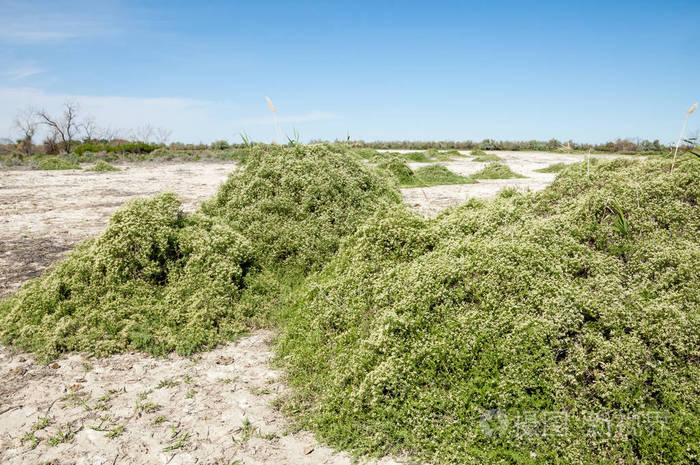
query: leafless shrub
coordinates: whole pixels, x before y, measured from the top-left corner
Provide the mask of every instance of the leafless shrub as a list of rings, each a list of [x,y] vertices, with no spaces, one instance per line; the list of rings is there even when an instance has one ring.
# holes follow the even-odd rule
[[[57,117],[52,116],[44,110],[39,111],[36,113],[40,122],[50,128],[50,132],[58,139],[60,139],[63,150],[68,153],[70,152],[73,144],[73,140],[79,129],[79,124],[77,117],[79,108],[77,103],[73,102],[65,102],[63,108],[63,112],[61,116]]]
[[[33,144],[32,140],[35,134],[39,124],[35,111],[28,107],[18,112],[14,120],[13,126],[21,133],[21,141],[19,144],[19,149],[23,152],[28,155],[32,153]]]

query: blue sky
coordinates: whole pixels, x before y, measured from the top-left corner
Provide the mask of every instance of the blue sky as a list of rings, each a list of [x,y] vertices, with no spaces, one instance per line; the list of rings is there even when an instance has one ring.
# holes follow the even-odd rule
[[[12,134],[12,120],[17,110],[29,105],[55,111],[65,99],[79,102],[83,114],[93,116],[99,124],[124,132],[145,124],[172,129],[172,140],[192,142],[226,139],[234,142],[243,129],[255,140],[269,141],[276,137],[265,95],[275,103],[283,132],[290,134],[295,127],[304,140],[346,138],[374,140],[558,139],[597,142],[623,137],[640,137],[668,142],[677,139],[685,110],[700,99],[700,1],[662,1],[416,2],[302,2],[103,2],[61,1],[41,2],[0,0],[0,137]],[[700,129],[700,114],[691,115],[690,132]]]

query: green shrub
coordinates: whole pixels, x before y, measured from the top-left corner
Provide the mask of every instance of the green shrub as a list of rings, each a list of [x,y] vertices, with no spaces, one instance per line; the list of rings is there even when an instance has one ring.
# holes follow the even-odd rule
[[[430,149],[426,151],[426,154],[430,156],[430,158],[436,161],[446,162],[455,160],[456,159],[465,157],[457,150],[450,150],[442,151],[435,149]]]
[[[405,152],[407,153],[391,154],[393,155],[397,155],[406,160],[412,162],[429,162],[433,161],[431,157],[425,152]]]
[[[175,157],[175,154],[169,149],[165,147],[160,147],[149,153],[153,159],[164,159],[169,160]]]
[[[37,161],[35,169],[42,170],[69,170],[80,169],[80,167],[74,163],[54,156],[47,157],[42,157]]]
[[[492,162],[494,163],[490,163],[478,172],[471,176],[475,179],[498,179],[521,178],[526,177],[514,172],[506,165],[496,162]]]
[[[74,153],[77,155],[82,155],[87,152],[128,153],[142,154],[149,153],[159,148],[159,145],[142,142],[131,142],[117,145],[103,144],[83,144],[75,148]]]
[[[503,158],[495,154],[491,153],[487,153],[479,149],[470,151],[473,157],[471,161],[478,162],[494,162],[503,161]]]
[[[115,213],[103,235],[78,246],[67,259],[57,265],[41,278],[29,282],[19,292],[0,303],[0,340],[37,352],[48,359],[66,351],[82,351],[102,355],[129,350],[141,350],[160,355],[175,350],[184,354],[215,345],[245,330],[244,320],[235,310],[235,303],[240,293],[241,282],[251,263],[251,251],[248,241],[224,223],[197,215],[186,219],[179,210],[180,204],[173,194],[163,194],[149,200],[141,199],[131,201]]]
[[[301,423],[335,446],[365,453],[401,452],[430,463],[693,463],[700,452],[700,311],[700,209],[700,161],[689,159],[671,173],[669,160],[617,160],[593,165],[589,174],[584,163],[570,165],[548,188],[535,194],[505,194],[492,201],[472,200],[431,220],[410,212],[389,180],[390,169],[370,167],[349,150],[319,145],[252,150],[247,161],[198,212],[186,217],[172,193],[131,202],[116,212],[104,234],[79,246],[68,258],[0,303],[0,342],[35,351],[48,359],[66,351],[85,351],[99,355],[131,350],[190,353],[232,339],[257,322],[274,321],[280,326],[279,361],[286,369],[294,391],[286,404]],[[626,419],[641,411],[665,414],[657,428],[607,431],[605,415]],[[536,424],[548,412],[565,414],[564,428],[553,432]],[[598,415],[604,422],[591,424],[588,414]]]
[[[700,311],[700,240],[700,161],[670,173],[670,161],[634,161],[620,160],[595,166],[588,177],[584,163],[571,166],[544,192],[469,203],[430,222],[399,207],[387,214],[376,215],[353,235],[324,270],[313,277],[286,310],[279,352],[296,393],[287,404],[300,413],[301,426],[312,428],[333,445],[361,453],[409,452],[430,463],[692,463],[698,455],[700,440]],[[615,201],[628,222],[628,234],[620,233],[610,207]],[[637,412],[657,425],[625,430]],[[547,417],[547,412],[565,415],[562,429],[549,430],[559,417]]]
[[[89,168],[85,171],[104,172],[109,172],[120,171],[120,169],[102,160],[98,160],[95,165],[90,168]]]
[[[419,186],[449,185],[454,184],[468,184],[474,183],[478,182],[469,177],[459,175],[451,171],[444,166],[437,164],[432,164],[420,168],[415,171],[415,179],[412,185]]]
[[[387,176],[393,179],[396,184],[402,186],[415,184],[416,178],[413,171],[402,158],[395,156],[391,156],[390,158],[380,159],[376,166],[380,171],[384,171]]]
[[[564,170],[567,166],[567,165],[568,164],[559,162],[560,163],[555,163],[544,168],[539,169],[535,170],[536,172],[545,173],[558,173]]]
[[[220,140],[213,142],[209,147],[213,150],[227,150],[231,147],[230,146],[228,142],[224,140]]]

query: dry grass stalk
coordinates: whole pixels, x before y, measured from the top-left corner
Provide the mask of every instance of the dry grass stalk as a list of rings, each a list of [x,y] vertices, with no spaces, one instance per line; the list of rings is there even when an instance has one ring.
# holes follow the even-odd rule
[[[680,144],[685,132],[687,125],[689,117],[697,108],[698,104],[696,103],[689,108],[686,112],[686,116],[681,133],[679,137],[675,148],[674,155],[671,167],[671,171],[673,171],[675,164]]]

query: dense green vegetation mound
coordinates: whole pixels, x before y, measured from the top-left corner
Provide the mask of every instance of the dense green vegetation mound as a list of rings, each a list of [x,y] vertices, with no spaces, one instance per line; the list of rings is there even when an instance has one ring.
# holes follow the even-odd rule
[[[79,156],[85,153],[90,152],[125,153],[148,153],[152,152],[160,147],[159,145],[142,142],[131,142],[118,145],[104,144],[82,144],[75,148],[74,153]]]
[[[0,302],[0,335],[2,341],[35,351],[48,359],[66,351],[85,351],[100,355],[129,350],[143,350],[160,355],[175,350],[181,353],[212,346],[242,331],[244,327],[234,305],[240,292],[241,281],[251,265],[252,251],[248,241],[228,225],[198,216],[186,219],[179,210],[180,202],[171,194],[164,194],[149,200],[140,199],[131,202],[115,213],[103,235],[78,246],[69,257],[39,279],[31,281],[12,297]]]
[[[564,170],[568,165],[566,163],[558,162],[560,163],[555,163],[548,166],[547,167],[535,170],[536,172],[547,173],[558,173]]]
[[[379,170],[384,172],[385,176],[391,178],[400,186],[414,185],[417,181],[414,171],[409,167],[405,160],[397,156],[393,156],[384,159],[380,159],[376,166]]]
[[[334,445],[366,453],[413,450],[431,463],[689,463],[698,458],[700,434],[700,288],[700,209],[700,163],[687,163],[670,174],[670,163],[658,160],[636,161],[620,160],[595,166],[588,177],[584,164],[573,165],[542,193],[504,197],[488,202],[473,201],[430,222],[399,207],[378,213],[355,234],[322,272],[314,276],[287,311],[280,351],[298,395],[289,401],[292,411],[308,412],[302,421]]]
[[[222,218],[252,242],[257,262],[267,265],[285,264],[299,266],[303,269],[314,269],[325,263],[337,249],[342,238],[353,232],[357,225],[384,203],[400,203],[400,196],[388,182],[348,154],[333,151],[325,146],[298,146],[271,152],[259,151],[250,156],[243,170],[234,173],[220,189],[216,197],[202,205],[202,212],[209,216]]]
[[[444,150],[430,149],[425,152],[434,160],[439,161],[452,161],[456,159],[462,158],[466,157],[457,150]]]
[[[103,160],[98,160],[94,165],[85,171],[104,172],[109,172],[120,171],[120,169],[108,163]]]
[[[415,177],[417,181],[416,185],[430,186],[435,185],[465,184],[476,183],[474,179],[454,173],[444,166],[437,164],[433,164],[422,167],[415,170]]]
[[[409,167],[405,161],[398,157],[394,156],[389,158],[380,160],[376,165],[380,172],[394,181],[400,187],[425,187],[439,185],[464,184],[477,183],[474,179],[454,173],[444,166],[437,164],[431,164],[421,167],[414,171]]]
[[[488,164],[478,172],[471,176],[475,179],[500,179],[521,178],[526,177],[514,172],[507,165],[496,162]]]
[[[35,168],[39,170],[67,170],[80,169],[80,166],[72,162],[53,156],[43,157],[39,158],[36,164]]]
[[[507,190],[491,201],[471,201],[432,220],[418,216],[401,203],[397,184],[456,175],[435,164],[428,172],[410,170],[402,157],[353,152],[350,147],[316,146],[249,150],[245,163],[198,212],[185,216],[172,193],[131,202],[115,213],[103,235],[79,245],[66,260],[0,303],[0,340],[51,358],[65,351],[85,351],[100,355],[129,350],[190,353],[234,338],[255,324],[276,324],[280,332],[278,352],[295,391],[285,403],[303,425],[311,428],[335,446],[361,453],[405,452],[429,463],[694,463],[700,452],[700,266],[700,160],[684,160],[671,172],[670,161],[657,159],[616,161],[568,166],[546,190],[530,195]]]
[[[503,158],[495,154],[491,153],[487,153],[479,149],[470,151],[473,157],[471,161],[478,162],[494,162],[503,161]]]
[[[85,351],[101,355],[128,350],[141,350],[160,355],[174,350],[186,354],[229,340],[244,331],[258,309],[259,300],[277,289],[271,279],[277,269],[283,266],[291,275],[321,266],[336,251],[342,237],[352,234],[358,225],[385,203],[399,203],[399,195],[388,183],[352,157],[318,146],[255,152],[243,169],[232,174],[217,196],[191,217],[181,214],[179,201],[171,194],[130,202],[114,214],[104,234],[77,247],[74,252],[42,277],[27,284],[18,293],[0,302],[0,341],[33,350],[49,359],[65,351]]]

